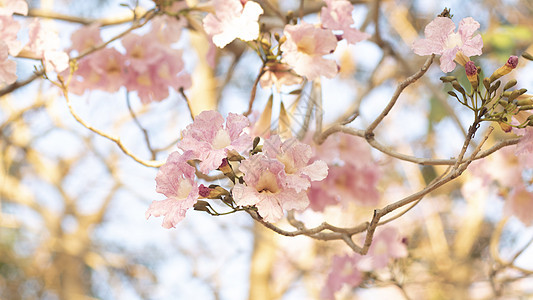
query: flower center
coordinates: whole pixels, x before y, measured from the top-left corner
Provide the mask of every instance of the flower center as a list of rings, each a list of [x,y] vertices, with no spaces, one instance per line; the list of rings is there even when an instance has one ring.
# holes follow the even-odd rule
[[[461,36],[459,33],[451,33],[448,37],[445,44],[446,48],[451,49],[455,48],[456,47],[461,47],[463,44]]]
[[[214,149],[222,149],[230,145],[231,143],[231,139],[229,135],[226,130],[222,129],[220,129],[217,133],[213,140],[212,145]]]
[[[278,187],[276,178],[274,174],[268,171],[264,172],[262,172],[256,186],[257,191],[261,193],[262,192],[278,193],[280,189]]]
[[[314,53],[315,44],[314,39],[310,36],[303,36],[297,44],[298,51],[309,55],[313,55]]]
[[[184,179],[180,181],[177,191],[177,195],[176,196],[177,200],[182,200],[186,199],[189,195],[191,191],[193,186],[192,185],[187,179]]]
[[[283,155],[278,155],[277,158],[280,162],[284,164],[285,168],[284,167],[286,174],[295,174],[297,170],[295,166],[294,165],[294,160],[289,157],[286,153],[281,154]]]

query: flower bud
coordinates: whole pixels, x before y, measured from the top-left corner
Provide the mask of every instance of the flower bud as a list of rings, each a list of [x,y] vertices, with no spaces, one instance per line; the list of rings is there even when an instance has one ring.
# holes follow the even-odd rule
[[[457,91],[463,95],[465,95],[465,92],[463,88],[457,81],[454,81],[453,80],[452,85]]]
[[[526,59],[533,61],[533,55],[530,54],[526,52],[525,51],[522,55],[522,57],[524,57]]]
[[[492,82],[497,79],[509,73],[514,69],[515,69],[518,63],[518,57],[516,56],[510,56],[505,65],[499,68],[491,75],[490,80]]]
[[[477,68],[474,62],[472,61],[467,61],[465,64],[465,70],[467,77],[471,84],[473,89],[476,90],[478,86],[478,83]]]
[[[456,79],[456,77],[454,76],[443,76],[439,78],[441,79],[440,80],[446,83],[449,82],[455,81]]]
[[[509,89],[510,88],[511,88],[517,84],[517,80],[516,79],[512,79],[506,83],[503,89],[504,91]]]
[[[497,81],[492,85],[490,86],[489,93],[490,94],[497,90],[500,86],[501,85],[501,81]]]
[[[487,77],[483,79],[483,84],[488,92],[489,88],[490,90],[490,84],[491,82],[489,78]]]
[[[199,187],[199,195],[204,198],[211,199],[220,199],[225,195],[229,195],[229,192],[227,191],[223,188],[219,186],[209,187],[207,187],[202,184]]]
[[[194,210],[199,211],[203,211],[210,212],[209,208],[210,206],[210,204],[206,201],[201,200],[197,200],[197,201],[193,206]]]

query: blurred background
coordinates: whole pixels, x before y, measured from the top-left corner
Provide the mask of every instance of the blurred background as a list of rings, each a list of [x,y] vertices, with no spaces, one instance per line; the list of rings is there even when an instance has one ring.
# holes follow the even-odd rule
[[[144,213],[152,201],[164,198],[155,192],[156,169],[142,166],[123,154],[115,144],[91,132],[76,122],[69,112],[61,92],[47,81],[37,79],[0,97],[0,299],[318,299],[328,273],[333,255],[349,253],[350,249],[341,242],[319,242],[306,237],[282,237],[258,225],[245,212],[215,217],[191,210],[177,228],[168,230],[161,227],[161,218],[145,219]],[[533,232],[515,218],[501,224],[504,195],[497,188],[464,190],[470,175],[466,175],[426,197],[416,208],[392,223],[408,241],[409,256],[393,263],[385,270],[366,274],[363,283],[357,288],[346,287],[338,293],[339,299],[528,299],[533,296],[533,282],[530,277],[533,266],[532,251],[528,248]],[[502,65],[510,55],[519,55],[527,49],[533,54],[533,4],[530,0],[394,1],[353,1],[356,27],[374,36],[354,46],[340,45],[333,55],[341,67],[338,78],[321,81],[326,124],[342,119],[358,108],[361,116],[353,123],[354,127],[366,125],[386,105],[398,82],[418,70],[425,60],[409,50],[413,41],[423,36],[423,28],[446,7],[450,8],[455,24],[470,15],[480,22],[484,44],[483,56],[472,58],[484,70],[493,70]],[[424,157],[449,158],[458,153],[472,117],[470,112],[445,94],[450,88],[437,79],[443,75],[436,60],[426,76],[403,93],[397,106],[378,130],[380,141],[403,153]],[[182,129],[191,122],[185,101],[175,91],[165,101],[143,105],[135,95],[122,90],[114,94],[95,91],[71,98],[76,110],[91,125],[120,137],[123,143],[139,157],[164,161],[175,145]],[[216,69],[210,68],[204,60],[207,44],[204,35],[186,29],[176,48],[183,49],[186,68],[193,76],[193,87],[187,92],[196,114],[205,109],[219,109],[222,113],[246,111],[251,88],[261,64],[256,54],[237,42],[218,52]],[[29,17],[16,17],[22,22],[52,13],[92,20],[132,17],[130,7],[153,8],[153,1],[124,1],[31,0]],[[378,188],[381,194],[380,207],[421,189],[445,168],[420,166],[395,160],[376,151],[373,157],[384,169]],[[339,226],[349,226],[370,220],[373,207],[350,206],[333,208],[321,213],[307,211],[298,216],[310,224],[319,224],[324,220]],[[281,33],[277,12],[285,15],[288,10],[298,10],[301,1],[258,1],[266,11],[260,20]],[[70,34],[82,26],[80,22],[49,19],[60,35],[63,49],[70,46]],[[520,87],[533,89],[533,63],[521,60],[518,69],[508,76],[517,78]],[[304,104],[286,91],[276,94],[274,110],[279,110],[280,101],[291,107],[294,118],[298,120],[297,107]],[[37,62],[26,59],[17,59],[19,81],[31,77]],[[315,23],[323,2],[304,0],[305,19]],[[129,27],[128,22],[102,28],[102,39],[106,40]],[[254,109],[262,111],[272,90],[259,88]],[[460,67],[452,74],[467,83]],[[502,132],[496,132],[491,139],[509,138]],[[526,249],[511,264],[507,264],[521,249]],[[310,97],[310,84],[304,95]]]

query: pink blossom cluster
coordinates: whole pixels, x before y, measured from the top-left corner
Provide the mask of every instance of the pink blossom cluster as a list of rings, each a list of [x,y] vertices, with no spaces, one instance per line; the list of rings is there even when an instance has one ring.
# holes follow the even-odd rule
[[[366,256],[362,256],[358,254],[352,254],[333,257],[331,268],[327,278],[326,283],[321,292],[321,299],[335,299],[335,293],[341,289],[345,284],[351,287],[357,287],[363,282],[363,272],[366,272],[385,268],[392,260],[399,258],[406,257],[408,253],[405,241],[395,227],[385,227],[376,231],[372,243]]]
[[[337,46],[338,39],[346,39],[348,43],[354,44],[360,41],[367,39],[369,35],[351,27],[354,22],[351,14],[354,8],[352,4],[346,0],[325,0],[327,6],[321,9],[321,19],[322,23],[320,27],[302,21],[299,25],[286,25],[284,29],[284,34],[287,40],[281,45],[282,57],[282,61],[292,67],[296,73],[311,80],[324,76],[328,78],[333,78],[338,72],[338,66],[334,60],[324,58],[323,56],[333,53]],[[336,36],[334,32],[342,31],[342,35]]]
[[[323,211],[327,206],[334,205],[345,204],[352,202],[365,206],[374,206],[378,204],[379,196],[377,185],[381,175],[380,167],[376,164],[370,152],[370,148],[366,142],[360,138],[350,135],[342,134],[329,137],[322,145],[315,147],[316,153],[314,159],[321,159],[328,163],[329,169],[328,176],[322,181],[312,183],[308,193],[310,201],[310,208],[316,211]]]
[[[479,23],[470,17],[461,20],[457,32],[454,32],[456,26],[451,19],[446,17],[438,17],[427,25],[424,32],[426,38],[421,40],[415,41],[412,46],[415,54],[422,55],[427,55],[434,54],[441,55],[440,62],[440,67],[443,72],[449,72],[453,71],[456,65],[454,61],[459,52],[468,57],[482,54],[483,41],[480,34],[474,36],[475,31],[480,27]]]
[[[124,85],[128,91],[136,91],[140,99],[144,103],[166,99],[169,95],[169,87],[176,90],[189,88],[191,84],[191,77],[185,73],[181,50],[172,49],[171,45],[179,40],[180,34],[185,22],[165,15],[154,18],[151,24],[151,30],[142,36],[131,32],[121,40],[125,53],[120,52],[114,48],[106,48],[94,52],[80,59],[71,84],[70,89],[73,93],[82,94],[87,90],[102,90],[108,92],[116,92]],[[93,24],[76,30],[71,37],[72,44],[71,49],[81,54],[103,43],[98,24]]]
[[[285,37],[280,46],[281,54],[281,62],[270,62],[261,80],[261,86],[268,87],[275,85],[278,90],[282,84],[294,84],[300,81],[289,73],[289,68],[293,69],[295,73],[308,79],[313,80],[321,76],[332,78],[338,73],[338,66],[334,60],[324,58],[323,56],[331,54],[336,48],[338,40],[345,39],[349,43],[354,44],[367,38],[370,36],[352,27],[354,21],[352,17],[353,6],[348,0],[325,0],[326,6],[321,11],[321,20],[322,24],[318,25],[309,24],[304,21],[295,25],[286,25],[283,31]],[[222,48],[237,38],[246,41],[251,41],[259,38],[260,33],[258,20],[263,11],[258,3],[251,1],[229,0],[213,0],[214,13],[210,13],[203,19],[203,27],[217,47]]]
[[[27,15],[28,9],[26,1],[22,0],[5,0],[0,2],[0,83],[10,84],[16,81],[16,62],[9,59],[8,55],[17,56],[23,50],[26,56],[42,60],[46,72],[54,71],[59,72],[64,70],[68,67],[69,57],[65,52],[58,50],[59,38],[57,34],[48,28],[38,19],[34,19],[28,26],[29,32],[28,31],[29,40],[28,44],[24,45],[17,39],[17,35],[21,27],[20,23],[13,19],[13,13]]]
[[[280,136],[274,135],[263,141],[262,152],[251,154],[252,140],[248,133],[250,124],[247,118],[242,115],[230,113],[225,121],[221,114],[215,111],[203,111],[182,133],[183,139],[177,143],[181,152],[173,152],[165,164],[159,171],[156,179],[158,192],[163,193],[168,199],[160,201],[154,201],[147,211],[146,216],[165,216],[163,226],[167,228],[173,227],[184,218],[186,210],[194,206],[199,196],[206,197],[210,194],[209,188],[198,184],[194,177],[195,168],[187,163],[193,161],[198,161],[199,172],[205,174],[218,169],[225,173],[224,169],[229,168],[228,157],[241,157],[231,194],[236,205],[240,207],[255,206],[259,215],[267,222],[275,222],[283,216],[283,210],[302,210],[308,207],[309,201],[306,192],[312,181],[318,181],[326,177],[328,168],[325,162],[321,161],[310,162],[312,155],[311,147],[295,139],[281,140]]]

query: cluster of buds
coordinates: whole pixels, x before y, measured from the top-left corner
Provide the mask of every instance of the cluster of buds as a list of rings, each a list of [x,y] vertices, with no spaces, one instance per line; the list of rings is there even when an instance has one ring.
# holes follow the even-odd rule
[[[526,94],[527,90],[523,88],[511,90],[517,83],[516,79],[511,79],[504,84],[499,80],[501,77],[508,74],[518,66],[518,56],[511,56],[504,65],[499,68],[489,77],[484,78],[482,81],[485,91],[483,92],[479,85],[481,69],[468,59],[464,61],[465,73],[472,87],[471,91],[467,92],[457,80],[456,76],[447,76],[441,77],[442,82],[450,83],[455,91],[449,91],[448,94],[454,97],[462,104],[468,107],[477,114],[479,121],[495,121],[499,123],[501,127],[505,132],[509,132],[514,127],[519,128],[523,128],[527,126],[533,126],[533,117],[527,112],[533,109],[533,95]],[[513,123],[513,118],[518,120],[519,124]],[[524,57],[528,58],[529,54],[525,54]],[[503,89],[499,89],[503,84]]]

